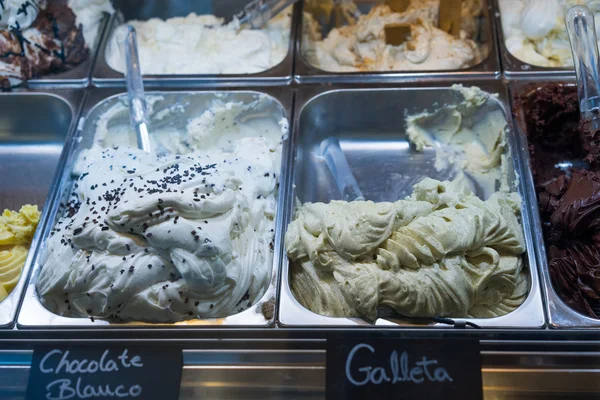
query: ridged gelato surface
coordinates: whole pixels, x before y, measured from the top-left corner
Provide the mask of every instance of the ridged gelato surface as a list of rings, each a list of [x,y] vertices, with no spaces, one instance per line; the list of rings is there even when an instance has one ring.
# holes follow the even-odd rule
[[[518,195],[496,193],[488,201],[479,200],[463,182],[442,182],[427,178],[414,187],[414,192],[409,198],[392,203],[366,201],[319,203],[306,203],[297,208],[295,220],[289,225],[286,237],[287,253],[291,261],[291,288],[297,300],[308,309],[318,314],[335,317],[362,317],[372,321],[377,318],[377,308],[385,306],[404,316],[415,317],[434,317],[438,316],[487,318],[504,315],[516,309],[526,299],[528,284],[523,267],[524,239],[519,221],[520,199]]]
[[[36,286],[41,301],[50,311],[64,316],[102,318],[115,321],[174,322],[191,319],[226,317],[245,310],[261,298],[270,283],[272,269],[282,137],[287,133],[287,123],[248,116],[252,106],[216,100],[213,106],[188,122],[184,132],[150,130],[154,149],[162,148],[163,154],[150,153],[114,143],[128,143],[127,132],[115,131],[111,118],[98,118],[94,145],[81,153],[73,171],[76,180],[45,245]],[[107,116],[122,112],[124,105],[118,104],[106,112]],[[169,141],[170,147],[160,147],[161,138]],[[170,119],[177,118],[179,110],[176,106]]]

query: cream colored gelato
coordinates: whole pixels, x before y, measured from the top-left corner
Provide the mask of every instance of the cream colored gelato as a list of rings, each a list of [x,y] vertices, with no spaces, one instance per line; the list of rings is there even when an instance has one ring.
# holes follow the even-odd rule
[[[507,147],[506,138],[507,122],[506,117],[497,100],[497,96],[483,91],[477,87],[465,87],[453,84],[452,91],[461,100],[455,104],[445,105],[432,112],[427,111],[416,115],[406,116],[406,132],[410,140],[415,146],[416,150],[421,151],[426,145],[436,149],[436,171],[447,171],[452,178],[464,179],[476,183],[484,196],[488,197],[497,190],[509,191],[509,181],[514,177],[509,170],[512,163],[506,151]]]
[[[600,2],[593,0],[499,0],[502,24],[507,50],[516,58],[526,63],[543,67],[573,67],[573,63],[569,38],[565,24],[565,16],[568,9],[576,5],[586,5],[595,13],[597,32],[600,22]]]
[[[302,52],[310,64],[324,70],[334,72],[425,70],[452,70],[465,68],[479,63],[483,56],[481,48],[475,41],[478,29],[476,19],[482,12],[481,0],[464,0],[462,11],[463,18],[459,37],[455,37],[437,28],[439,8],[439,0],[413,0],[407,10],[401,13],[393,12],[390,7],[384,4],[377,5],[366,15],[359,16],[357,20],[350,19],[351,24],[331,30],[323,39],[320,26],[317,22],[318,16],[304,12],[304,35]],[[384,27],[389,24],[401,24],[410,23],[410,40],[398,46],[386,45]]]
[[[78,178],[63,216],[56,224],[46,244],[36,285],[41,300],[48,309],[61,315],[155,322],[172,322],[195,318],[225,317],[246,309],[260,298],[268,286],[273,258],[273,246],[282,135],[287,133],[287,126],[247,121],[244,125],[243,112],[247,110],[241,104],[216,102],[214,106],[187,124],[186,134],[170,135],[173,146],[186,150],[166,156],[150,155],[129,147],[115,145],[130,140],[121,133],[109,135],[110,125],[100,118],[94,146],[80,157],[75,169]],[[109,111],[113,116],[121,111],[120,105]],[[151,130],[152,138],[161,137],[160,133]]]
[[[495,194],[486,201],[479,200],[463,182],[441,182],[427,178],[415,186],[411,197],[394,203],[352,202],[333,201],[329,204],[307,202],[297,209],[294,221],[289,225],[285,240],[288,255],[291,261],[291,288],[297,300],[305,307],[318,314],[334,317],[362,317],[372,321],[376,319],[378,307],[390,307],[400,315],[412,317],[498,317],[514,310],[526,299],[528,284],[523,267],[524,239],[519,221],[520,199],[516,194]]]
[[[163,20],[154,18],[147,21],[128,21],[137,31],[140,62],[143,74],[252,74],[265,71],[281,63],[287,55],[290,43],[292,7],[270,21],[263,29],[240,29],[237,19],[226,25],[222,19],[211,15],[197,15],[193,13],[184,18],[180,17]],[[125,60],[117,41],[120,26],[113,35],[106,50],[106,58],[110,67],[120,72],[125,72]]]

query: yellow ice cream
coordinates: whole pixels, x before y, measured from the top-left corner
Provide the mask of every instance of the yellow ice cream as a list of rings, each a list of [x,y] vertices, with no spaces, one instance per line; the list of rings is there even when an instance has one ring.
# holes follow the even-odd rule
[[[11,292],[18,282],[22,269],[24,265],[31,242],[40,218],[40,212],[36,205],[24,205],[18,212],[9,210],[5,210],[0,217],[0,301],[4,300]]]

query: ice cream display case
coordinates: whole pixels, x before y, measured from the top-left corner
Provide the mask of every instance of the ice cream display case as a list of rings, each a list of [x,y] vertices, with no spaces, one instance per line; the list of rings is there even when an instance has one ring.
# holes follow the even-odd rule
[[[0,224],[0,399],[110,398],[106,391],[141,398],[289,399],[364,398],[364,390],[381,397],[505,399],[536,398],[596,398],[600,390],[600,296],[597,254],[597,138],[587,125],[580,124],[575,81],[555,67],[551,74],[534,68],[517,77],[503,60],[510,56],[502,36],[499,0],[353,1],[300,1],[249,40],[230,18],[243,0],[198,1],[145,2],[140,7],[117,1],[98,42],[91,79],[74,88],[71,80],[29,81],[0,94]],[[119,26],[127,21],[136,27],[142,61],[161,72],[144,75],[151,152],[141,150],[131,120],[117,37]],[[261,72],[250,70],[272,59],[257,51],[283,27],[290,31],[280,63]],[[420,51],[412,41],[425,34],[431,51],[441,44],[449,51],[412,61],[406,53]],[[449,18],[447,5],[461,5],[456,36],[439,30],[436,20]],[[404,34],[400,44],[385,43],[385,24]],[[220,73],[189,72],[195,66]],[[393,58],[395,71],[381,71]]]

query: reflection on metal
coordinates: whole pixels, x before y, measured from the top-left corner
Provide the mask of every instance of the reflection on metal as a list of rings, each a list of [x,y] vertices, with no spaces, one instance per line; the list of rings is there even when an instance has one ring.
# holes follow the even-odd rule
[[[365,198],[375,201],[394,201],[410,195],[413,185],[426,177],[445,179],[435,167],[435,153],[432,149],[421,152],[411,150],[405,131],[405,115],[432,109],[433,104],[455,104],[458,100],[447,86],[432,83],[398,89],[339,89],[335,86],[317,89],[298,89],[295,101],[295,120],[292,153],[294,161],[290,180],[294,185],[287,205],[286,224],[290,222],[296,196],[302,202],[328,202],[339,197],[333,178],[325,163],[320,161],[319,144],[333,134],[337,136]],[[522,210],[522,223],[525,235],[530,287],[528,298],[518,309],[509,314],[495,318],[452,318],[457,321],[468,321],[484,328],[539,328],[544,326],[545,321],[531,226],[528,202],[524,200]],[[306,309],[294,298],[289,281],[289,260],[284,256],[280,299],[279,323],[287,327],[336,327],[373,328],[373,324],[358,318],[334,318],[318,315]],[[502,110],[506,116],[509,129],[507,134],[508,152],[512,161],[512,181],[525,199],[525,187],[517,177],[523,175],[521,160],[523,153],[512,132],[507,93],[502,83],[497,81],[475,81],[462,83],[478,86],[490,93],[498,93],[500,97],[489,108]],[[425,327],[448,328],[447,325],[412,319],[378,318],[374,325],[378,328],[407,327]],[[343,120],[334,117],[344,115]]]
[[[59,161],[64,142],[69,143],[70,135],[74,129],[76,117],[84,94],[82,90],[55,90],[43,91],[24,89],[17,89],[13,92],[0,95],[0,174],[2,181],[0,192],[0,212],[5,208],[18,210],[23,204],[37,204],[42,212],[38,228],[35,234],[19,281],[7,299],[0,303],[0,328],[11,327],[16,319],[18,307],[29,275],[31,265],[52,201],[52,183],[58,173]]]
[[[325,399],[325,350],[291,350],[265,351],[212,349],[214,350],[184,350],[184,368],[182,376],[180,399],[184,400],[197,398],[224,399],[247,399],[251,398],[270,399]],[[592,398],[600,389],[600,369],[591,367],[600,364],[600,352],[581,352],[574,346],[569,350],[551,353],[535,351],[512,352],[482,351],[482,370],[484,399],[496,399],[587,397]],[[0,351],[0,398],[24,399],[32,353],[28,350],[6,354]],[[10,363],[9,359],[20,358],[18,363]],[[291,340],[288,347],[293,348],[295,343]]]

